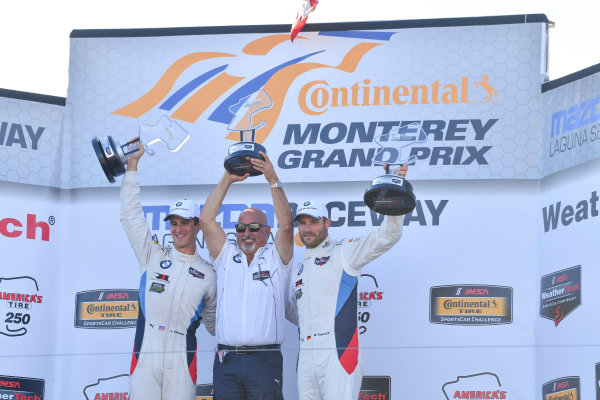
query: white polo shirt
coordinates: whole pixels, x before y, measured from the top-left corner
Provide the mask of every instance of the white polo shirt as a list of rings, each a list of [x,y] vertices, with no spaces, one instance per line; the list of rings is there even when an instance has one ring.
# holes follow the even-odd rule
[[[218,343],[231,346],[256,346],[274,344],[282,344],[284,336],[285,303],[289,286],[289,279],[292,261],[284,265],[273,243],[267,244],[256,251],[252,263],[248,266],[246,255],[234,244],[227,240],[218,256],[214,261],[217,274],[217,312],[216,335]]]

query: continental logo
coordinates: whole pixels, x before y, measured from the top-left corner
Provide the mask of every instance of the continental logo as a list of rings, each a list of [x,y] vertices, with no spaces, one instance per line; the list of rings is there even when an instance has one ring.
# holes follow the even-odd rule
[[[229,125],[235,117],[229,110],[242,100],[262,90],[267,93],[272,102],[272,107],[257,112],[256,117],[266,122],[264,129],[257,130],[255,141],[261,143],[269,136],[280,115],[290,87],[305,74],[319,70],[338,71],[344,80],[356,80],[351,77],[361,62],[372,50],[388,43],[395,32],[371,31],[365,33],[355,32],[335,32],[319,33],[340,40],[336,45],[329,41],[328,46],[302,54],[280,51],[283,46],[291,46],[288,34],[267,35],[248,42],[238,54],[226,52],[197,52],[188,54],[174,61],[141,97],[113,111],[117,115],[138,118],[156,109],[169,113],[172,119],[193,123],[203,116],[209,121]],[[370,78],[360,78],[361,83],[332,87],[325,80],[313,80],[302,85],[297,98],[299,108],[307,115],[320,115],[335,107],[394,106],[424,104],[459,104],[479,102],[496,102],[497,91],[490,82],[488,75],[474,78],[460,77],[454,81],[417,82],[390,86],[373,83]],[[250,76],[243,76],[238,73],[251,59],[258,65],[265,65],[264,69]],[[344,50],[335,63],[324,63],[319,60],[330,59],[334,45],[337,52],[343,46]],[[471,89],[479,91],[479,100],[471,101],[468,94]],[[233,131],[226,138],[233,140],[240,140]],[[190,80],[183,80],[182,75],[194,77]],[[208,108],[213,110],[209,115]]]
[[[397,106],[443,104],[462,104],[488,102],[496,102],[497,90],[490,85],[488,75],[484,75],[479,80],[475,79],[472,83],[469,77],[463,76],[454,81],[440,82],[439,79],[432,82],[426,82],[391,86],[374,84],[370,79],[364,79],[361,85],[357,82],[350,86],[342,87],[331,87],[326,80],[316,80],[309,82],[302,87],[298,95],[298,105],[305,114],[313,116],[322,115],[332,108],[347,108],[371,106]],[[479,101],[469,101],[469,89],[471,85],[483,89],[484,97]]]
[[[4,376],[0,375],[0,399],[21,400],[44,400],[45,382],[43,379],[10,376]]]
[[[389,400],[391,395],[391,376],[363,376],[360,390],[358,400]]]
[[[582,292],[582,287],[581,266],[578,265],[570,268],[554,272],[544,276],[541,279],[540,310],[540,316],[547,319],[553,320],[556,326],[568,315],[581,304]]]
[[[580,400],[580,377],[573,377],[565,377],[553,380],[543,384],[542,389],[543,400]]]
[[[501,286],[473,285],[454,285],[450,286],[439,286],[430,288],[430,323],[457,325],[484,325],[507,324],[512,323],[512,288]]]
[[[138,290],[130,289],[105,289],[80,292],[76,293],[75,318],[75,327],[80,328],[103,329],[126,328],[131,328],[136,326],[139,309],[138,298],[139,300]]]

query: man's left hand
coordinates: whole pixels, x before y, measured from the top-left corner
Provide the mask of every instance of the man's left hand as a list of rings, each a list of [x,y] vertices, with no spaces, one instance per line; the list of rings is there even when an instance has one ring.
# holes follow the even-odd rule
[[[406,178],[408,167],[406,164],[403,164],[399,166],[393,172],[394,174],[399,176],[403,178]],[[384,170],[386,168],[385,164],[384,166]]]

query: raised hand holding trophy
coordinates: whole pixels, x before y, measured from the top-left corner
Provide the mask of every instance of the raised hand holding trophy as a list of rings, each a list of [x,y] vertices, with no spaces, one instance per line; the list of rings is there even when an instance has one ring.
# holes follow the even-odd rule
[[[267,124],[264,120],[255,125],[252,122],[253,115],[262,110],[270,108],[273,103],[265,91],[262,89],[243,98],[237,103],[229,107],[229,111],[235,116],[227,128],[231,131],[238,131],[240,134],[240,141],[229,147],[228,154],[225,158],[224,162],[224,166],[227,171],[235,175],[241,176],[247,174],[250,176],[257,176],[263,174],[251,165],[250,158],[265,160],[259,153],[261,151],[266,154],[266,150],[264,146],[255,142],[256,134],[256,130]]]
[[[127,161],[127,157],[134,152],[138,151],[137,146],[138,142],[142,143],[147,153],[152,156],[156,153],[149,147],[161,141],[166,145],[170,152],[177,152],[187,141],[190,136],[178,123],[163,115],[155,125],[140,125],[139,130],[140,136],[129,141],[121,146],[118,141],[110,136],[97,136],[92,139],[92,145],[96,155],[105,175],[110,182],[114,183],[116,177],[124,174],[126,169]]]
[[[416,160],[416,156],[410,156],[407,160],[400,161],[401,153],[402,148],[418,143],[422,143],[426,140],[427,136],[418,122],[401,126],[395,133],[385,133],[378,136],[379,140],[375,140],[382,148],[375,154],[373,165],[385,166],[386,174],[373,179],[370,186],[366,190],[364,196],[364,202],[371,209],[381,214],[394,216],[407,214],[415,208],[416,200],[412,186],[406,179],[394,174],[390,174],[390,167],[396,165],[413,164]],[[386,147],[381,142],[401,142],[405,144],[398,148]],[[387,153],[388,158],[386,161],[382,160]]]

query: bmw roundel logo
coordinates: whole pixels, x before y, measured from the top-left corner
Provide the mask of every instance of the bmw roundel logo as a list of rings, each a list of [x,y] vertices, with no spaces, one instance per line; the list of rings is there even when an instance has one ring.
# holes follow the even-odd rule
[[[168,269],[171,265],[172,264],[170,260],[163,260],[162,262],[161,260],[160,267],[163,269]]]
[[[180,201],[176,203],[176,206],[179,207],[182,205],[182,201],[181,203]]]
[[[237,263],[241,263],[241,256],[239,253],[233,256],[233,261]]]
[[[306,201],[304,204],[304,206],[306,206],[310,205],[310,201]]]

